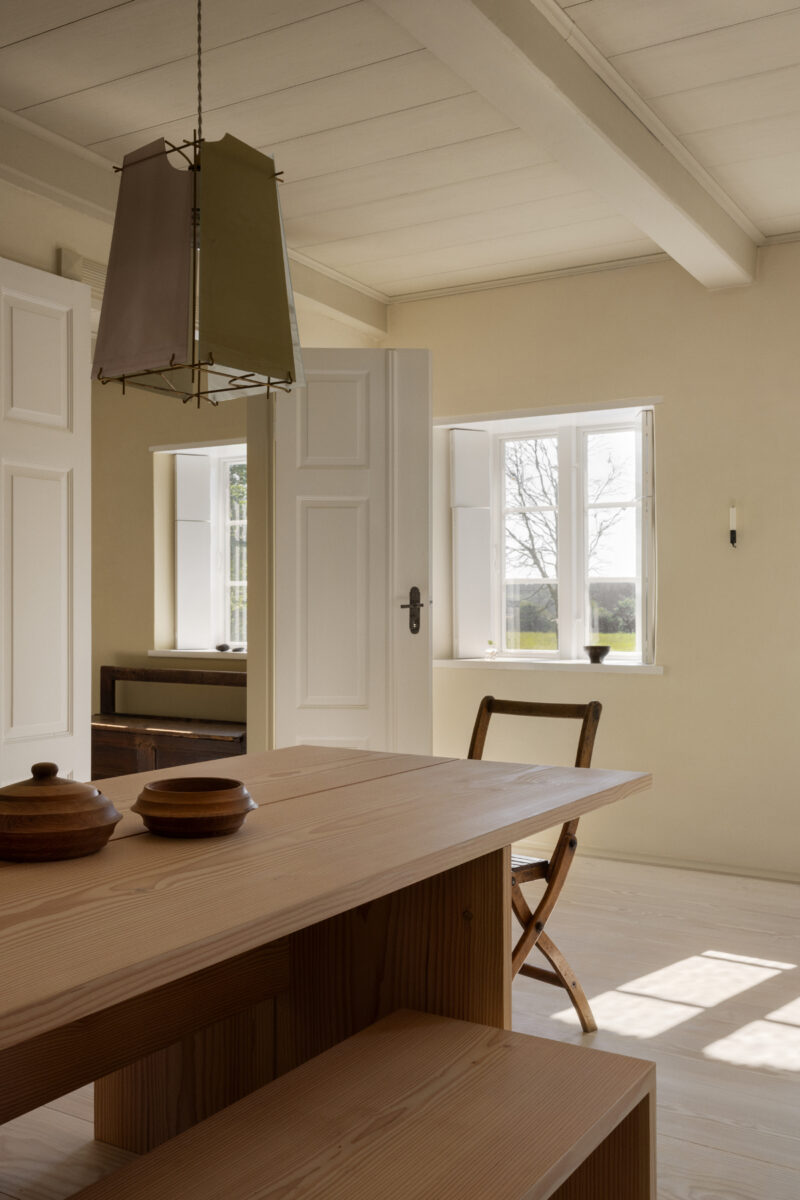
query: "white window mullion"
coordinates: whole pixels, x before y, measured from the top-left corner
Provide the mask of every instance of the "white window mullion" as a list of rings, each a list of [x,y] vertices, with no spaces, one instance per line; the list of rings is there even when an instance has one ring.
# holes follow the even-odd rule
[[[558,428],[559,494],[558,525],[559,581],[559,657],[569,659],[574,657],[575,627],[575,597],[576,571],[574,539],[572,535],[576,498],[574,430],[567,427]]]
[[[220,585],[216,590],[221,599],[221,639],[232,645],[239,645],[246,641],[246,603],[244,619],[240,623],[243,629],[235,629],[233,623],[233,608],[234,592],[240,598],[246,595],[246,578],[242,577],[243,557],[246,553],[246,500],[244,514],[237,503],[235,515],[231,515],[232,502],[231,491],[231,476],[234,469],[244,463],[239,457],[227,459],[220,463],[220,478],[218,490],[221,505],[219,526],[221,547],[220,572]],[[231,566],[232,550],[235,543],[237,551],[233,572]]]
[[[570,431],[573,459],[573,485],[574,505],[572,525],[574,577],[573,594],[573,636],[570,656],[574,659],[582,659],[586,625],[586,605],[588,600],[586,531],[585,438],[580,428],[573,427]]]
[[[643,545],[643,509],[644,475],[643,447],[640,424],[639,435],[636,440],[635,459],[636,483],[638,500],[635,505],[636,515],[636,565],[635,590],[637,642],[637,649],[643,662],[645,661],[644,650],[644,576]]]
[[[492,516],[491,525],[491,549],[493,568],[492,578],[494,582],[492,588],[491,639],[499,653],[505,653],[506,643],[505,564],[504,497],[505,464],[504,459],[504,442],[502,438],[494,437],[491,458],[491,476],[490,499]]]
[[[643,548],[643,560],[641,569],[642,587],[641,620],[641,654],[643,664],[655,663],[655,610],[656,576],[655,492],[654,435],[654,415],[652,410],[644,410],[640,413],[641,445],[641,531],[640,544]]]
[[[226,531],[227,477],[226,462],[215,461],[213,483],[216,500],[216,516],[214,527],[212,599],[215,636],[215,645],[228,642],[227,631],[226,606],[227,602],[225,557],[227,536]]]

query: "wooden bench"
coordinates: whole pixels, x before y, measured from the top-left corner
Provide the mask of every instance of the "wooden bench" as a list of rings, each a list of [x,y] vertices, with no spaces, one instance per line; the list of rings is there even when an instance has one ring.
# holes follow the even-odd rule
[[[246,724],[237,722],[116,713],[116,685],[119,681],[237,687],[246,687],[246,671],[189,670],[168,668],[134,668],[102,666],[100,670],[100,712],[92,716],[92,779],[98,779],[246,753]]]
[[[403,1011],[382,1020],[79,1193],[79,1200],[264,1200],[290,1197],[294,1200],[498,1200],[655,1200],[654,1159],[655,1065],[640,1060],[425,1014]]]

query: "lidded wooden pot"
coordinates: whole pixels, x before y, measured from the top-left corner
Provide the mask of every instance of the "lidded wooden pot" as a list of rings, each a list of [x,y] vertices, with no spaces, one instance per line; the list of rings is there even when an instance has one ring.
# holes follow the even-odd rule
[[[106,844],[121,816],[110,801],[94,786],[58,776],[57,764],[44,762],[32,765],[32,778],[0,788],[0,859],[14,861],[49,861],[80,857],[97,852]]]

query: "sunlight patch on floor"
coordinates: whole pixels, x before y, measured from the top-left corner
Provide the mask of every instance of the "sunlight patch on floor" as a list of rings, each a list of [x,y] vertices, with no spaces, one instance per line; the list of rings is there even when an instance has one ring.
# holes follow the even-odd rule
[[[780,971],[797,969],[797,964],[762,959],[749,956],[738,955],[728,952],[709,950],[703,952],[703,957],[722,959],[734,962],[750,964],[769,968],[773,968]]]
[[[682,1003],[676,1003],[652,997],[627,994],[620,991],[611,991],[590,998],[591,1008],[600,1029],[630,1037],[643,1038],[654,1037],[694,1017],[703,1010],[698,1007]],[[556,1020],[577,1024],[577,1016],[572,1006],[553,1015]]]
[[[767,1068],[784,1071],[800,1071],[800,1029],[788,1024],[769,1020],[757,1020],[741,1027],[732,1034],[705,1047],[703,1053],[706,1057],[736,1065],[754,1068]]]
[[[620,985],[619,990],[705,1008],[713,1007],[779,974],[781,968],[762,966],[716,955],[702,954],[683,959],[655,972]]]
[[[778,1009],[765,1015],[768,1020],[794,1025],[800,1026],[800,996]]]
[[[766,960],[714,950],[709,950],[673,963],[656,971],[621,984],[617,989],[590,998],[590,1005],[600,1028],[626,1036],[644,1038],[656,1036],[787,971],[796,969],[795,964]],[[800,1004],[793,1003],[768,1016],[771,1020],[800,1025]],[[554,1014],[554,1019],[574,1024],[578,1019],[572,1007]],[[753,1048],[753,1055],[770,1054],[770,1050]],[[726,1045],[730,1038],[717,1044],[727,1053]],[[762,1035],[757,1040],[765,1045],[770,1040]]]

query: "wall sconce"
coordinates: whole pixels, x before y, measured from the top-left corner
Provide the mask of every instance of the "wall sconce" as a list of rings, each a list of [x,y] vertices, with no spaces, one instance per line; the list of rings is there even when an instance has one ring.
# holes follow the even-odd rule
[[[730,506],[729,513],[729,530],[730,544],[732,548],[736,548],[737,544],[737,515],[735,503]]]

